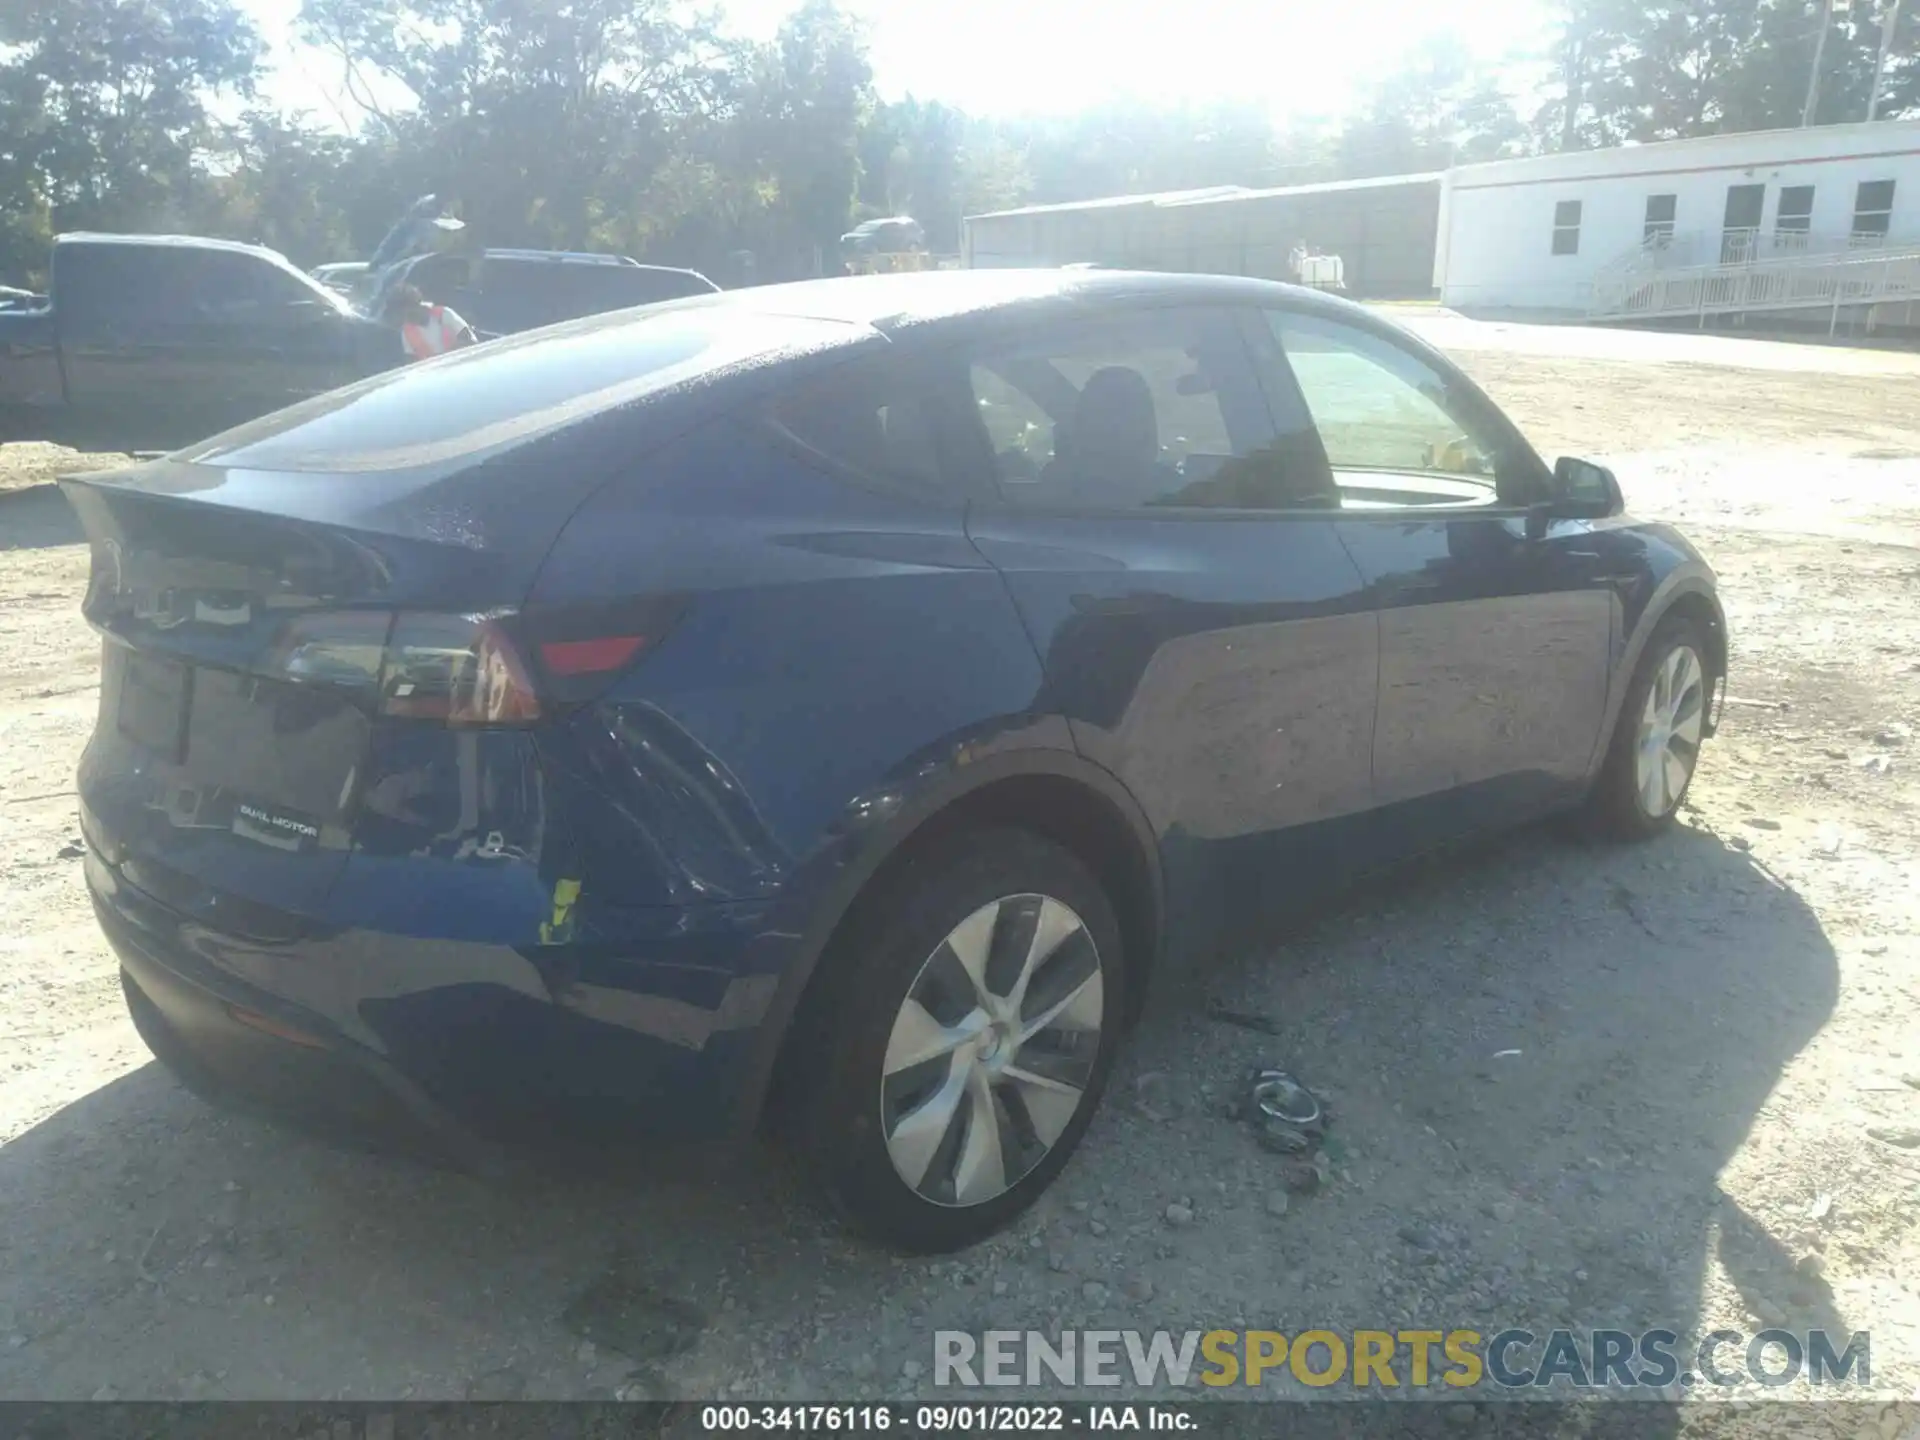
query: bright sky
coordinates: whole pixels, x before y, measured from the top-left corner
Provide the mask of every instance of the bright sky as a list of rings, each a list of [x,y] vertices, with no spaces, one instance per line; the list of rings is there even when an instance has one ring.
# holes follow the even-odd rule
[[[1426,35],[1451,28],[1475,51],[1492,59],[1542,41],[1549,20],[1544,0],[1480,0],[1472,6],[1433,5],[1430,0],[1371,0],[1365,7],[1333,0],[939,0],[842,0],[868,23],[877,87],[887,99],[911,93],[981,114],[1065,113],[1117,98],[1160,104],[1226,98],[1264,103],[1275,116],[1341,114],[1371,78]],[[275,46],[280,75],[273,96],[280,104],[328,115],[340,80],[324,57],[296,53],[287,38],[300,0],[240,0]],[[794,0],[727,0],[722,7],[734,30],[756,38],[771,36]]]

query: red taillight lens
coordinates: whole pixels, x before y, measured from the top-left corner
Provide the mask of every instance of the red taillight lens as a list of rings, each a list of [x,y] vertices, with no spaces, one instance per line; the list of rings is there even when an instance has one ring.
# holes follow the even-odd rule
[[[543,667],[553,675],[569,677],[602,674],[616,670],[628,663],[646,641],[644,636],[631,635],[567,641],[547,641],[538,647]]]
[[[383,716],[465,726],[518,726],[596,697],[615,675],[667,632],[679,617],[677,601],[647,600],[529,613],[454,614],[411,611],[320,611],[295,615],[280,625],[274,644],[255,669],[274,678],[355,691]]]

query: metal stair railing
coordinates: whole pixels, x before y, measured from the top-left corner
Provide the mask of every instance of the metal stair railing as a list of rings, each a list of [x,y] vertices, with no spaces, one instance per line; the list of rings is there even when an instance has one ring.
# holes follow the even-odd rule
[[[1920,299],[1920,241],[1891,241],[1882,236],[1805,238],[1806,245],[1747,244],[1737,231],[1719,235],[1723,255],[1730,247],[1738,258],[1691,264],[1619,264],[1605,268],[1593,280],[1588,313],[1590,319],[1639,319],[1830,307],[1836,320],[1840,308]]]

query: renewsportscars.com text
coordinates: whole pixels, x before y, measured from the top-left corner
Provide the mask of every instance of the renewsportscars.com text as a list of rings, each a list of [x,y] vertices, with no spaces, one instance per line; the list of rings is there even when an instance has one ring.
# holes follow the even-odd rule
[[[1487,1386],[1524,1391],[1815,1386],[1867,1388],[1871,1383],[1870,1335],[1862,1330],[1837,1337],[1822,1330],[1715,1331],[1689,1343],[1672,1330],[1560,1329],[1542,1334],[1511,1328],[1490,1333],[1474,1330],[1233,1331],[938,1331],[934,1337],[933,1380],[937,1386],[1248,1387],[1293,1382],[1315,1388],[1467,1390]]]

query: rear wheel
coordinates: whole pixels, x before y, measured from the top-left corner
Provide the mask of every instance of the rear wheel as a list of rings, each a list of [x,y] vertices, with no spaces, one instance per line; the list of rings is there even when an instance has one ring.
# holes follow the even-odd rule
[[[1709,652],[1703,627],[1691,619],[1675,618],[1662,622],[1649,642],[1623,702],[1606,761],[1590,803],[1592,818],[1603,831],[1625,838],[1649,837],[1671,824],[1691,784],[1703,738],[1711,678],[1705,659]]]
[[[876,1237],[908,1250],[936,1252],[960,1248],[994,1232],[1031,1204],[1061,1170],[1087,1128],[1111,1068],[1125,998],[1119,928],[1102,885],[1070,852],[1024,831],[994,830],[963,834],[911,859],[835,945],[814,1011],[802,1137],[824,1186],[843,1214]]]

